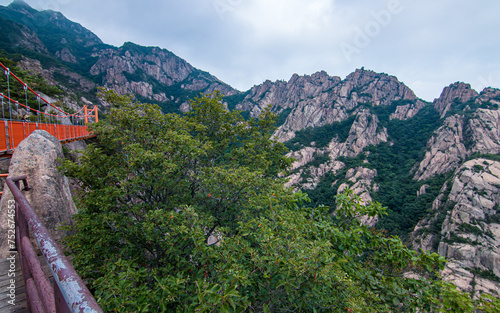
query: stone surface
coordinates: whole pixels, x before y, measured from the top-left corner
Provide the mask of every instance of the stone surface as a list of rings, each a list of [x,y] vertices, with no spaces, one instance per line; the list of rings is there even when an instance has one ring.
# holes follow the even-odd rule
[[[477,91],[473,90],[469,84],[464,83],[460,82],[457,82],[447,87],[445,87],[439,98],[434,101],[434,106],[437,111],[441,114],[441,118],[445,116],[447,112],[453,105],[456,99],[462,102],[466,102],[478,96]]]
[[[500,295],[500,230],[500,162],[479,158],[466,162],[456,170],[451,186],[446,186],[441,190],[441,194],[434,202],[432,209],[434,213],[429,217],[419,222],[412,235],[413,248],[434,251],[446,257],[449,261],[442,275],[445,279],[452,282],[462,290],[475,294],[482,292]],[[439,212],[444,219],[437,233],[435,228],[438,224]],[[496,276],[496,280],[491,278]]]
[[[398,81],[396,77],[362,69],[358,69],[343,80],[335,76],[330,76],[323,71],[310,75],[301,76],[294,74],[288,82],[282,81],[271,82],[267,81],[260,85],[253,87],[243,101],[235,107],[240,110],[249,111],[251,116],[258,116],[263,109],[270,105],[278,114],[286,110],[291,110],[285,121],[273,135],[277,140],[283,142],[293,138],[297,131],[310,127],[315,127],[343,121],[360,111],[359,105],[364,104],[372,106],[384,106],[389,105],[396,100],[407,100],[414,101],[416,105],[411,105],[411,113],[405,112],[405,116],[416,114],[423,104],[407,86]]]
[[[444,125],[439,128],[427,143],[426,153],[424,158],[420,163],[416,172],[414,178],[420,180],[425,180],[435,175],[455,170],[469,156],[476,153],[481,154],[496,154],[500,153],[500,110],[496,110],[479,108],[474,112],[467,115],[453,115],[446,118]]]
[[[290,176],[287,186],[295,186],[299,185],[305,189],[314,189],[324,176],[329,172],[335,173],[339,170],[344,167],[343,163],[337,160],[340,157],[354,157],[363,151],[363,149],[370,145],[376,145],[387,140],[387,130],[378,125],[378,118],[367,110],[358,113],[350,129],[349,134],[345,142],[339,142],[335,137],[326,148],[305,147],[300,150],[291,152],[287,155],[297,160],[292,165],[292,171],[301,168],[299,174],[296,173]],[[313,161],[317,155],[323,156],[327,155],[330,161],[316,166],[309,166],[308,164]],[[305,171],[308,177],[305,182],[301,177]]]
[[[164,86],[171,86],[182,82],[180,88],[190,91],[196,91],[208,93],[218,90],[225,95],[235,95],[237,91],[208,73],[197,70],[184,60],[178,57],[168,50],[155,47],[142,47],[129,43],[121,47],[104,49],[94,53],[93,57],[99,58],[90,70],[90,75],[103,75],[103,85],[107,88],[113,89],[120,94],[134,93],[146,98],[161,102],[165,102],[172,99],[168,98],[164,92],[155,92],[151,81],[157,82]]]
[[[492,154],[496,154],[500,153],[500,110],[481,109],[481,108],[474,113],[473,117],[469,120],[467,132],[469,136],[468,140],[470,143],[469,153]]]
[[[424,158],[421,162],[415,175],[414,178],[420,180],[425,180],[435,175],[451,171],[457,168],[466,157],[467,155],[467,150],[463,142],[463,117],[456,115],[448,117],[444,122],[444,125],[440,127],[427,143],[427,150]]]
[[[397,106],[396,111],[390,115],[390,120],[396,119],[401,120],[406,120],[413,117],[426,105],[425,102],[421,101],[422,100],[417,100],[416,103]]]
[[[71,224],[72,217],[77,211],[72,199],[67,179],[57,171],[58,159],[63,158],[62,148],[56,138],[44,131],[37,130],[19,144],[12,158],[9,170],[9,177],[14,177],[22,175],[27,175],[29,184],[32,189],[23,193],[39,217],[42,222],[56,240],[60,241],[67,233],[57,228],[61,226]],[[6,257],[8,251],[6,238],[7,234],[7,215],[8,201],[13,199],[9,188],[5,185],[3,194],[0,204],[0,220],[2,221],[0,227],[0,258]]]
[[[356,167],[348,170],[345,177],[347,180],[347,182],[339,186],[337,194],[339,194],[348,188],[353,190],[354,194],[358,195],[362,199],[362,203],[366,205],[373,201],[370,192],[376,192],[377,188],[376,184],[374,184],[373,180],[377,174],[376,170],[360,167]],[[361,223],[370,227],[375,226],[379,219],[378,216],[371,217],[367,216],[360,216],[359,219]]]
[[[74,141],[70,143],[65,144],[62,146],[64,150],[62,151],[66,150],[66,154],[65,156],[69,159],[73,161],[78,162],[78,160],[82,154],[84,150],[86,150],[87,146],[85,142],[86,141],[79,140],[81,141]]]

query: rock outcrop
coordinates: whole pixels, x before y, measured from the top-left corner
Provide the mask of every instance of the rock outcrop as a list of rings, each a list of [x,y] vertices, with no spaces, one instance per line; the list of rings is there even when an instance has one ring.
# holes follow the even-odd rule
[[[467,132],[468,138],[469,153],[490,154],[496,154],[500,153],[500,110],[492,110],[479,108],[469,120]]]
[[[388,137],[387,130],[379,125],[378,117],[367,110],[364,110],[357,114],[356,118],[350,129],[348,138],[345,143],[338,145],[336,149],[334,144],[330,145],[331,156],[335,155],[339,151],[339,156],[354,157],[361,153],[365,148],[371,145],[377,145],[382,142],[387,142]]]
[[[145,98],[161,102],[171,101],[170,94],[165,93],[166,88],[174,86],[179,90],[208,93],[218,90],[225,95],[233,95],[239,92],[207,73],[198,70],[185,61],[167,50],[156,47],[143,47],[130,43],[126,43],[120,48],[110,48],[93,53],[93,57],[98,58],[89,71],[92,76],[102,77],[102,84],[106,87],[114,90],[121,94],[133,93]],[[174,97],[174,101],[179,100]]]
[[[280,113],[286,110],[290,111],[285,121],[274,134],[274,138],[282,142],[292,139],[296,132],[311,127],[316,127],[343,121],[356,114],[360,111],[360,106],[387,106],[398,100],[405,100],[414,101],[416,104],[410,104],[404,113],[405,108],[400,108],[397,114],[402,115],[402,118],[408,118],[417,113],[425,103],[419,100],[409,88],[392,76],[358,68],[354,73],[350,74],[343,80],[335,76],[330,76],[323,71],[310,75],[301,76],[294,74],[288,82],[282,81],[272,82],[268,81],[251,89],[241,103],[235,107],[240,110],[249,111],[251,116],[257,116],[266,107],[270,105],[274,111]]]
[[[460,113],[449,116],[444,120],[444,125],[438,129],[428,142],[425,157],[420,163],[414,177],[419,180],[425,180],[435,175],[455,170],[469,156],[475,154],[495,154],[500,153],[500,90],[487,88],[479,95],[466,84],[457,83],[445,88],[441,97],[435,101],[435,108],[444,115],[454,106],[461,106]],[[471,98],[476,95],[476,98]]]
[[[329,172],[335,173],[340,169],[344,167],[343,163],[337,160],[340,157],[355,157],[361,153],[363,149],[370,145],[376,145],[387,140],[387,130],[379,125],[377,116],[372,114],[367,109],[358,113],[350,129],[349,134],[345,142],[340,142],[335,137],[326,148],[305,147],[297,151],[291,151],[288,155],[296,160],[292,165],[292,171],[302,167],[299,172],[290,176],[287,186],[297,185],[300,184],[301,188],[308,189],[314,189],[321,179]],[[309,163],[315,160],[317,156],[328,156],[329,161],[325,163],[313,166],[308,166]],[[306,176],[306,182],[300,178]]]
[[[435,200],[432,209],[434,213],[428,218],[419,223],[412,234],[413,248],[435,251],[447,258],[448,262],[442,276],[463,290],[475,294],[483,292],[500,295],[500,162],[479,158],[466,162],[456,172],[447,196],[447,187],[443,188],[441,195]]]
[[[31,190],[23,193],[41,220],[44,225],[58,242],[66,235],[65,231],[59,229],[60,226],[72,224],[72,217],[77,211],[71,195],[67,178],[62,175],[58,170],[58,159],[63,158],[63,154],[61,146],[58,140],[45,131],[37,130],[19,144],[12,157],[9,169],[9,177],[15,177],[23,175],[27,175]],[[0,204],[0,219],[2,223],[0,226],[0,258],[6,257],[8,251],[7,242],[6,238],[7,234],[7,210],[9,201],[13,199],[12,195],[9,188],[5,186],[3,195]]]
[[[402,105],[397,106],[395,112],[390,115],[390,120],[396,119],[401,120],[406,120],[415,116],[426,104],[426,103],[420,100],[416,100],[415,103]]]
[[[436,110],[441,114],[441,117],[444,117],[456,101],[462,102],[466,102],[478,96],[477,92],[471,88],[470,84],[459,82],[457,82],[447,87],[445,87],[439,98],[434,101],[434,105]]]
[[[464,140],[463,136],[464,120],[462,116],[455,115],[449,117],[444,121],[444,125],[440,127],[432,137],[427,144],[427,151],[423,160],[420,164],[414,178],[420,180],[425,180],[437,174],[445,173],[456,169],[467,156],[467,150],[463,142]]]
[[[378,171],[362,167],[358,167],[356,168],[352,168],[348,170],[345,177],[347,182],[340,185],[337,191],[337,195],[347,189],[351,189],[356,195],[360,196],[363,204],[368,204],[373,201],[370,193],[378,191],[378,187],[373,181]],[[359,219],[362,224],[372,227],[376,225],[379,219],[378,216],[371,217],[366,215],[367,216],[360,216]]]

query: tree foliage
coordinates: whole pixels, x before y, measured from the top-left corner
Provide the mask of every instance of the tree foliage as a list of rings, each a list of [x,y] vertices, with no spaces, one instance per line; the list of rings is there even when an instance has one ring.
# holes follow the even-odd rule
[[[362,215],[383,215],[386,210],[378,204],[363,205],[358,197],[347,191],[336,198],[338,208],[333,216],[325,206],[308,207],[308,196],[284,188],[280,175],[290,164],[284,145],[269,139],[275,124],[274,115],[266,111],[257,119],[244,120],[238,113],[225,110],[219,93],[201,97],[190,102],[191,110],[186,115],[164,114],[154,105],[136,103],[108,91],[100,95],[114,105],[105,121],[92,126],[98,140],[89,146],[77,164],[66,160],[62,170],[80,183],[82,189],[73,235],[67,239],[77,270],[89,282],[100,305],[107,312],[350,312],[415,312],[446,311],[448,307],[469,313],[475,306],[469,298],[438,278],[438,272],[446,260],[436,254],[417,253],[406,248],[399,239],[368,228],[360,223],[358,217]]]

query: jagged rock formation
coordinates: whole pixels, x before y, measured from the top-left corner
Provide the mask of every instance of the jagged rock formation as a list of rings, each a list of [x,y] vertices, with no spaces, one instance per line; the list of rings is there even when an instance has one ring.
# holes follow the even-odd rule
[[[335,122],[343,121],[353,114],[357,114],[360,104],[367,104],[373,106],[386,106],[397,100],[417,100],[415,94],[406,86],[398,81],[396,77],[384,74],[380,74],[362,69],[358,69],[341,81],[338,77],[328,77],[325,72],[317,73],[311,77],[305,77],[301,79],[295,76],[286,85],[288,91],[294,95],[291,99],[296,99],[292,110],[283,125],[275,132],[274,137],[278,140],[283,142],[291,139],[295,136],[295,132],[310,127],[316,127]],[[251,99],[260,108],[269,104],[274,107],[289,108],[291,104],[281,107],[279,103],[271,102],[265,102],[275,98],[272,89],[268,88],[270,95],[259,99]],[[308,93],[300,93],[303,89],[299,87],[307,84]],[[420,105],[414,107],[415,111]],[[302,84],[297,84],[298,80]],[[259,86],[254,88],[263,88]]]
[[[430,140],[427,145],[427,151],[424,159],[420,164],[414,178],[416,179],[423,180],[427,179],[437,174],[445,173],[455,169],[456,167],[460,165],[467,155],[466,147],[463,143],[463,117],[459,116],[451,116],[445,120],[444,125],[437,130],[436,134]]]
[[[134,93],[140,96],[160,102],[165,102],[170,100],[166,92],[152,92],[160,86],[168,87],[180,83],[179,89],[190,91],[197,91],[212,92],[217,89],[226,95],[235,95],[237,91],[209,74],[195,69],[188,63],[167,50],[154,47],[141,47],[131,43],[127,43],[119,48],[109,48],[92,54],[99,59],[90,69],[90,75],[102,77],[102,85],[115,90],[120,94]],[[153,79],[153,83],[148,81]]]
[[[462,82],[457,82],[447,87],[445,87],[442,93],[438,99],[434,101],[434,105],[436,109],[441,115],[441,117],[444,117],[453,104],[457,99],[461,102],[467,102],[473,98],[477,97],[478,93],[471,88],[470,84],[460,83]]]
[[[417,100],[415,103],[397,106],[395,112],[390,115],[390,120],[396,119],[399,120],[406,120],[413,117],[426,105],[425,102],[421,101],[422,100]]]
[[[425,180],[435,175],[455,170],[468,156],[475,153],[484,154],[496,154],[500,152],[500,111],[498,107],[500,96],[500,90],[487,88],[476,98],[470,97],[477,94],[474,90],[470,90],[470,86],[462,83],[457,83],[445,88],[441,97],[435,101],[435,107],[442,112],[441,116],[453,108],[452,103],[456,105],[471,103],[463,109],[467,112],[462,111],[446,118],[443,125],[436,132],[428,142],[426,153],[415,174],[414,179]],[[475,105],[480,108],[469,112],[466,110],[471,110],[470,105]],[[460,96],[457,90],[462,90],[465,96]],[[453,97],[453,102],[447,102]]]
[[[27,175],[29,184],[32,189],[23,193],[41,220],[54,238],[59,241],[66,235],[65,231],[58,229],[62,225],[70,225],[72,221],[72,217],[77,211],[70,192],[68,181],[58,170],[58,159],[63,158],[63,154],[61,146],[58,140],[45,131],[37,130],[19,144],[14,153],[11,160],[9,170],[9,177],[15,177],[23,175]],[[7,222],[8,202],[13,199],[10,190],[7,185],[4,188],[0,204],[0,219]],[[4,258],[8,254],[7,227],[7,223],[2,222],[0,226],[0,258]]]
[[[327,173],[333,171],[334,173],[343,167],[342,162],[336,161],[339,157],[354,157],[363,151],[363,149],[370,145],[376,145],[387,140],[387,132],[385,128],[379,126],[377,116],[373,115],[365,109],[357,114],[355,119],[350,129],[349,134],[345,142],[340,142],[335,138],[324,148],[306,147],[297,151],[292,151],[287,155],[297,160],[292,165],[292,170],[303,167],[298,173],[293,174],[289,179],[288,186],[300,184],[305,189],[314,189],[323,176]],[[317,156],[328,156],[329,162],[317,166],[307,166],[310,162],[314,161]],[[301,177],[305,170],[307,173],[307,182],[302,182]]]
[[[262,84],[251,88],[248,94],[241,103],[237,105],[237,109],[251,112],[251,116],[258,116],[263,109],[269,105],[282,109],[294,108],[299,102],[313,98],[320,97],[341,81],[340,77],[330,77],[326,72],[322,71],[309,76],[309,75],[300,76],[295,73],[288,82],[280,81],[272,82],[268,80]]]
[[[208,73],[197,69],[168,50],[155,47],[142,47],[129,42],[118,48],[104,44],[97,36],[84,27],[65,18],[61,13],[49,10],[39,12],[21,0],[17,0],[5,8],[0,6],[0,16],[4,32],[0,32],[0,47],[9,53],[25,53],[31,56],[39,54],[43,70],[38,72],[49,81],[56,81],[79,95],[97,103],[96,92],[98,86],[113,89],[120,94],[133,94],[138,96],[139,100],[156,102],[163,106],[167,111],[178,110],[186,105],[187,100],[201,93],[209,93],[217,90],[226,96],[240,93]],[[26,64],[34,60],[25,58]]]
[[[497,273],[498,255],[492,252],[498,249],[498,224],[486,221],[495,217],[491,210],[498,202],[498,189],[500,182],[493,182],[499,162],[480,159],[463,164],[467,159],[475,155],[496,155],[500,153],[500,89],[487,88],[480,93],[472,90],[468,84],[458,83],[446,87],[440,98],[435,100],[433,106],[439,115],[434,133],[429,139],[420,159],[409,173],[415,180],[424,182],[415,191],[415,199],[424,198],[435,185],[425,183],[440,174],[446,174],[453,179],[443,184],[440,194],[428,208],[432,212],[418,223],[409,241],[414,247],[438,252],[452,260],[443,273],[444,277],[466,291],[498,294]],[[343,81],[333,83],[336,79],[327,80],[326,73],[315,73],[317,79],[294,77],[293,82],[308,82],[309,98],[288,83],[280,82],[274,86],[270,81],[259,87],[259,94],[275,108],[291,110],[285,122],[274,135],[279,141],[286,142],[294,137],[296,133],[310,127],[312,133],[317,128],[335,121],[345,121],[350,117],[354,117],[348,136],[342,139],[334,135],[328,145],[318,146],[316,142],[302,142],[302,146],[288,155],[296,159],[293,165],[293,173],[289,178],[288,185],[305,191],[316,189],[327,174],[331,174],[332,193],[338,193],[347,188],[351,188],[366,201],[371,201],[380,188],[375,182],[377,171],[371,168],[368,159],[365,166],[347,168],[343,160],[356,157],[361,153],[367,153],[365,148],[383,143],[393,144],[390,134],[385,127],[387,121],[399,120],[405,121],[414,117],[423,109],[431,110],[427,104],[410,96],[403,87],[391,87],[394,93],[386,91],[392,99],[384,103],[376,87],[376,75],[372,72],[358,70]],[[469,208],[474,215],[483,204],[489,208],[484,218],[486,222],[466,220],[459,222],[453,218],[466,214],[459,210],[463,207]],[[462,232],[476,230],[476,237],[466,237],[469,243],[449,244],[459,226]],[[275,102],[279,85],[294,96],[282,101],[286,106],[281,107]],[[254,106],[251,112],[258,113],[263,106],[258,97],[252,99]],[[362,217],[362,222],[370,226],[376,225],[378,219],[369,220]],[[366,83],[363,73],[373,82],[361,87],[355,84],[360,81]],[[328,86],[327,81],[335,85],[323,93],[321,86]],[[461,198],[460,193],[468,194],[470,200],[469,204]],[[383,123],[375,112],[387,114]],[[378,87],[383,88],[392,85],[386,81]],[[460,189],[459,182],[469,185]],[[374,109],[378,107],[386,107],[385,111]],[[484,173],[474,172],[479,170],[484,166]],[[452,174],[458,167],[462,170]],[[397,102],[406,98],[407,102]],[[371,92],[362,93],[360,89]]]
[[[376,145],[382,142],[386,142],[388,138],[387,131],[384,127],[380,127],[378,117],[370,113],[366,109],[357,114],[356,118],[350,130],[349,135],[345,143],[338,145],[333,142],[329,145],[330,151],[330,156],[335,159],[339,156],[354,157],[363,151],[363,149],[370,145]]]
[[[500,151],[500,129],[499,125],[500,121],[500,110],[478,109],[469,121],[469,126],[468,130],[469,134],[469,149],[470,153],[491,154],[498,154]]]
[[[485,292],[500,295],[500,162],[492,161],[481,157],[464,163],[456,172],[448,194],[446,197],[446,187],[434,203],[433,208],[434,213],[430,218],[420,221],[412,235],[413,247],[427,250],[435,250],[449,260],[442,274],[445,279],[451,281],[461,289],[471,293]]]

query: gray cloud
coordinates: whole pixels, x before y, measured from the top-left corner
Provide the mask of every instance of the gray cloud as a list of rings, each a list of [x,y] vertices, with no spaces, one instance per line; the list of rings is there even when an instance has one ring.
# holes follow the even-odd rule
[[[98,35],[104,42],[118,46],[128,40],[143,45],[153,45],[168,49],[200,69],[208,71],[238,89],[245,90],[268,79],[289,79],[293,73],[310,74],[325,69],[329,74],[344,77],[357,68],[362,67],[394,75],[413,89],[419,97],[432,101],[444,87],[456,81],[468,82],[479,91],[487,86],[500,87],[500,62],[498,56],[500,41],[496,33],[500,26],[500,21],[496,15],[500,10],[500,1],[430,0],[369,0],[197,0],[169,1],[149,0],[136,1],[128,0],[25,0],[35,8],[59,10],[71,20],[78,22]],[[0,4],[7,5],[10,1],[0,0]]]

